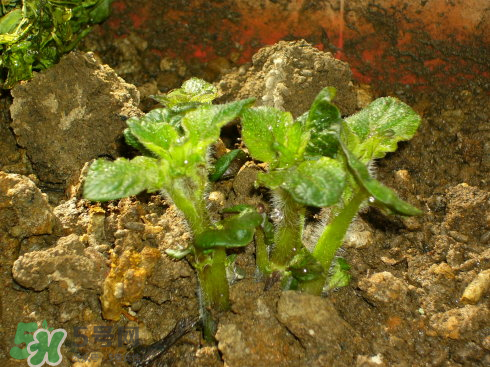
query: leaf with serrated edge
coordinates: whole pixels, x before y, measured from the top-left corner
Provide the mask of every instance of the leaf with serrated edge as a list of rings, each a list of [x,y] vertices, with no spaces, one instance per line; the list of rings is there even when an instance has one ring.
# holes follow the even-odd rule
[[[109,161],[101,159],[96,160],[90,167],[84,186],[84,198],[89,200],[98,201],[105,201],[117,199],[137,194],[145,190],[152,192],[160,190],[166,180],[166,171],[161,161],[148,157],[140,156],[130,160],[121,157],[114,161]]]
[[[255,100],[251,98],[220,105],[203,105],[185,115],[182,120],[181,123],[187,133],[187,137],[191,143],[203,148],[207,149],[210,144],[216,141],[219,137],[221,127],[238,117],[244,108],[252,104]]]
[[[170,108],[184,103],[195,102],[205,104],[210,104],[218,95],[217,89],[211,84],[198,78],[191,78],[183,83],[181,87],[170,92],[164,95],[156,95],[151,97]]]
[[[337,107],[331,103],[336,94],[336,89],[332,87],[326,87],[317,95],[307,115],[305,123],[305,127],[310,133],[310,139],[306,151],[308,155],[317,156],[325,156],[334,157],[338,150],[338,145],[336,135],[336,128],[341,121],[341,116]]]
[[[331,289],[343,287],[349,285],[351,278],[351,276],[349,272],[350,268],[349,264],[342,258],[336,258],[335,261],[332,272],[332,274],[329,278],[328,284],[328,288]]]
[[[411,139],[414,135],[418,128],[421,120],[418,114],[408,105],[393,97],[384,97],[376,100],[359,112],[347,118],[343,126],[343,133],[342,137],[348,149],[358,158],[364,163],[366,163],[371,160],[381,158],[385,156],[387,152],[392,152],[396,150],[398,141],[405,141]]]
[[[345,186],[346,180],[346,176],[341,163],[336,160],[327,157],[323,157],[314,161],[306,161],[300,164],[297,169],[288,174],[285,183],[280,186],[287,190],[297,202],[311,206],[324,207],[332,205],[338,202]]]
[[[288,191],[297,202],[311,206],[324,207],[332,205],[338,202],[346,184],[346,175],[342,164],[338,161],[328,157],[323,157],[317,160],[305,161],[298,165],[284,170],[277,170],[266,173],[258,173],[257,182],[273,189],[280,187]]]
[[[253,108],[245,110],[242,115],[242,137],[250,153],[255,159],[270,163],[271,166],[281,167],[285,167],[292,164],[303,155],[306,143],[306,138],[301,121],[294,121],[290,113],[281,111],[273,108],[264,107]]]
[[[166,114],[165,109],[156,109],[139,118],[133,117],[127,120],[127,124],[129,127],[131,134],[137,138],[139,142],[152,152],[162,157],[167,157],[170,146],[178,139],[179,135],[175,128],[166,121],[167,114]]]

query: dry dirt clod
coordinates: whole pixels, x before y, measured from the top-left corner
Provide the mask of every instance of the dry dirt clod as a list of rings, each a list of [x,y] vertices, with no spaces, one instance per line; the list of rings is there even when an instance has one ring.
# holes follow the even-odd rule
[[[51,207],[48,202],[46,197],[28,177],[16,174],[8,174],[0,171],[0,212],[2,228],[12,236],[20,239],[37,235],[51,234],[56,222],[56,218]]]
[[[225,76],[219,84],[222,102],[249,97],[257,98],[256,105],[265,105],[289,111],[296,117],[307,111],[318,92],[324,87],[331,86],[337,88],[337,95],[334,102],[340,109],[343,115],[353,114],[357,107],[357,100],[356,93],[351,81],[352,75],[348,64],[334,58],[330,53],[320,51],[303,40],[291,42],[280,41],[276,45],[264,47],[253,56],[252,66],[246,71],[240,69]]]
[[[478,337],[478,332],[484,333],[486,328],[489,324],[489,310],[475,305],[467,305],[461,308],[456,308],[442,313],[438,313],[432,316],[430,320],[430,324],[437,334],[443,337],[456,340],[466,338],[474,338]]]
[[[409,289],[405,281],[399,279],[389,272],[379,272],[381,273],[376,273],[367,278],[361,280],[358,285],[362,290],[366,292],[368,298],[373,301],[388,304],[392,304],[397,305],[406,303]]]
[[[448,231],[454,231],[478,242],[485,232],[489,232],[489,193],[483,191],[478,188],[462,183],[447,190],[447,211],[445,219],[444,226]]]
[[[10,110],[13,120],[12,125],[18,144],[26,149],[34,170],[41,181],[62,185],[81,169],[84,164],[94,158],[108,155],[117,156],[117,141],[125,127],[124,119],[130,116],[142,114],[137,108],[139,101],[139,94],[134,86],[126,83],[108,66],[99,64],[91,54],[73,52],[63,57],[59,63],[46,71],[38,74],[30,81],[24,82],[12,89],[14,100]]]
[[[218,346],[226,366],[233,367],[250,367],[289,366],[294,367],[302,365],[305,354],[301,345],[278,321],[273,315],[275,308],[274,304],[277,292],[264,293],[262,284],[247,279],[235,284],[231,289],[232,313],[225,314],[220,320],[216,337],[218,341]]]
[[[341,318],[332,304],[328,299],[292,291],[286,291],[281,294],[277,308],[279,321],[289,329],[300,341],[303,347],[308,351],[307,356],[310,360],[308,365],[323,366],[338,364],[343,365],[348,365],[354,361],[355,353],[349,345],[356,344],[358,351],[366,349],[365,342],[347,322]]]
[[[358,355],[356,361],[356,367],[383,367],[387,366],[385,362],[384,364],[383,358],[379,355],[372,356],[362,355]]]
[[[91,289],[100,292],[102,284],[107,269],[105,258],[93,248],[85,248],[84,244],[79,240],[79,236],[73,234],[59,239],[56,246],[43,251],[33,251],[25,254],[15,261],[12,271],[14,279],[23,286],[37,291],[41,291],[45,289],[53,282],[57,282],[62,283],[68,297],[79,291],[86,289]]]

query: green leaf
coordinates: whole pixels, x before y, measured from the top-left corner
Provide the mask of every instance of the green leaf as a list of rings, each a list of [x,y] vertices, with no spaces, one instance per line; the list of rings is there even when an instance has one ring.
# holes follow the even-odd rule
[[[288,191],[296,201],[305,205],[320,207],[326,207],[334,204],[338,202],[345,187],[346,183],[346,176],[343,165],[338,161],[327,157],[323,157],[317,160],[305,161],[298,165],[289,169],[272,171],[265,174],[258,174],[258,182],[272,189],[280,187]]]
[[[395,192],[370,176],[369,172],[365,164],[356,158],[354,154],[349,151],[345,145],[341,142],[342,149],[347,159],[347,162],[355,177],[361,185],[377,202],[377,204],[382,206],[398,214],[411,216],[416,215],[421,215],[422,212],[408,203],[400,199]]]
[[[349,150],[359,159],[366,164],[369,160],[381,158],[385,156],[387,152],[394,152],[397,148],[398,141],[405,141],[412,138],[420,125],[421,119],[417,113],[408,105],[393,97],[384,97],[376,100],[358,113],[347,118],[343,125],[342,134],[342,138]]]
[[[334,157],[338,150],[338,144],[336,136],[338,127],[341,121],[341,116],[337,107],[331,103],[336,94],[336,89],[332,87],[326,87],[317,95],[305,119],[305,129],[310,132],[310,139],[306,150],[307,154],[314,156],[323,156]]]
[[[177,105],[185,103],[194,102],[205,104],[210,104],[218,95],[217,89],[211,84],[198,78],[191,78],[183,83],[180,89],[176,89],[165,95],[156,95],[151,97],[170,108]]]
[[[142,144],[139,141],[131,132],[129,128],[126,128],[123,132],[124,137],[126,144],[127,144],[134,148],[138,150],[143,154],[147,156],[156,157],[157,157],[157,155],[148,149]]]
[[[1,18],[0,19],[0,35],[4,35],[8,34],[12,32],[19,26],[21,22],[23,17],[22,10],[20,9],[16,9],[8,13]]]
[[[286,182],[282,187],[289,191],[293,198],[298,202],[310,206],[325,207],[337,203],[344,189],[346,176],[341,163],[326,156],[315,161],[306,161],[300,164],[297,169],[288,176]]]
[[[195,237],[195,245],[200,248],[205,249],[210,249],[218,247],[232,248],[245,246],[252,241],[255,230],[256,227],[260,226],[263,220],[262,215],[253,210],[248,210],[224,220],[220,223],[218,229],[209,229]]]
[[[289,265],[287,269],[291,274],[294,279],[300,282],[312,281],[319,278],[324,276],[324,270],[321,265],[306,248],[302,248],[299,253],[294,256]]]
[[[251,205],[243,204],[239,204],[231,207],[226,208],[222,210],[222,213],[238,213],[246,211],[251,211],[255,210],[255,207]]]
[[[101,0],[103,1],[98,1],[95,6],[91,11],[90,9],[89,15],[90,23],[96,24],[101,22],[107,18],[110,14],[111,7],[110,7],[113,0]]]
[[[178,140],[179,136],[178,132],[171,124],[167,123],[167,119],[168,115],[166,109],[154,109],[142,117],[132,117],[126,121],[132,135],[137,138],[139,143],[143,145],[145,148],[161,157],[168,157],[169,148]]]
[[[121,157],[114,161],[109,161],[101,159],[96,160],[90,167],[84,186],[84,198],[93,201],[105,201],[117,199],[137,194],[145,190],[152,192],[157,191],[161,189],[166,180],[166,170],[161,161],[148,157],[140,156],[130,160]]]
[[[246,153],[240,149],[235,149],[225,154],[218,159],[215,164],[213,174],[212,172],[209,176],[210,181],[214,182],[219,180],[225,173],[229,167],[232,162],[236,159],[246,159]]]
[[[332,274],[329,278],[328,283],[328,289],[333,289],[348,286],[351,280],[351,276],[349,272],[350,268],[349,264],[347,263],[345,259],[341,258],[336,258],[332,270]]]
[[[180,260],[188,255],[192,251],[192,247],[186,247],[188,248],[180,249],[166,249],[165,252],[169,256],[178,260]]]
[[[250,153],[254,159],[269,163],[271,167],[285,167],[294,163],[303,156],[303,152],[305,148],[308,136],[303,130],[302,122],[298,121],[293,121],[292,115],[288,112],[284,112],[273,108],[264,107],[253,108],[245,110],[242,115],[242,138],[246,145]]]
[[[187,136],[191,144],[202,150],[207,149],[210,144],[216,141],[219,137],[221,127],[238,117],[244,109],[253,103],[254,99],[251,98],[225,104],[217,105],[202,105],[186,114],[184,116],[181,123],[183,127],[187,132]]]

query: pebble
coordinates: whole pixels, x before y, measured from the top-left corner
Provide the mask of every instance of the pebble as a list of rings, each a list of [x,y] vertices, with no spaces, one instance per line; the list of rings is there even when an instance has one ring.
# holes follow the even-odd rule
[[[490,283],[490,269],[483,271],[479,273],[465,289],[461,298],[461,302],[468,304],[476,304],[481,299],[483,295],[489,291]]]
[[[389,272],[382,272],[374,274],[368,278],[362,279],[359,283],[359,288],[367,293],[367,297],[372,300],[384,303],[393,303],[397,300],[397,304],[404,304],[408,293],[408,285],[402,280],[396,277]]]
[[[122,238],[128,235],[129,231],[127,230],[118,230],[114,233],[114,237],[117,238],[115,239]]]
[[[448,279],[454,279],[455,277],[453,270],[450,265],[444,262],[443,262],[439,264],[435,264],[430,267],[430,272],[435,273],[433,274],[441,275]]]
[[[140,232],[145,230],[145,226],[144,223],[138,222],[128,222],[124,224],[124,226],[125,228],[133,231],[138,231]]]

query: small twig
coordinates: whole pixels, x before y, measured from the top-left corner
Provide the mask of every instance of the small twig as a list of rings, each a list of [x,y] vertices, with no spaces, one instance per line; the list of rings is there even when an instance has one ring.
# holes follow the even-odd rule
[[[144,367],[148,366],[160,356],[168,351],[168,349],[172,346],[182,337],[193,329],[200,320],[198,316],[191,318],[185,318],[178,321],[173,329],[162,339],[148,346],[137,346],[127,355],[127,359],[133,367]]]

